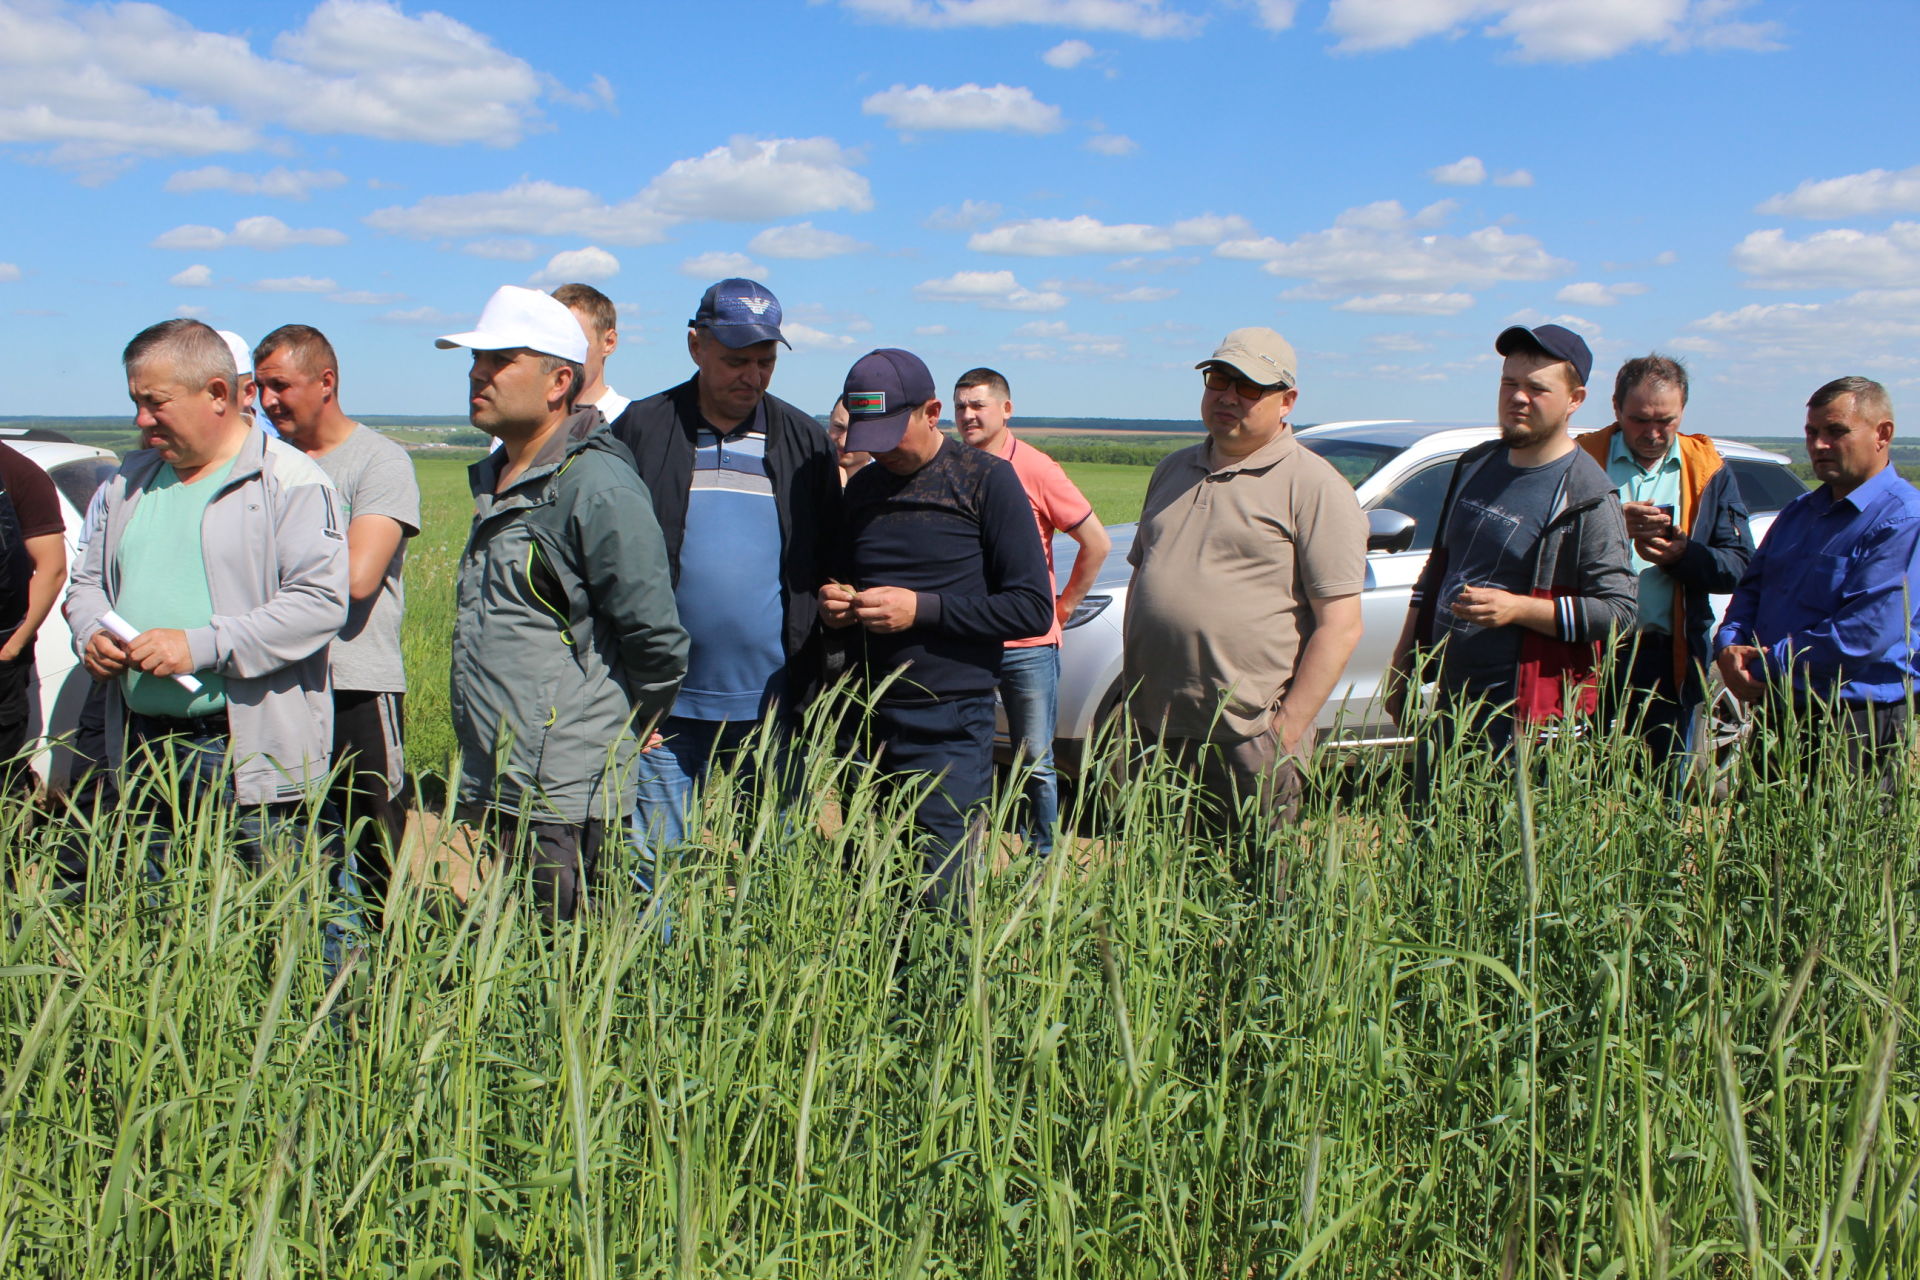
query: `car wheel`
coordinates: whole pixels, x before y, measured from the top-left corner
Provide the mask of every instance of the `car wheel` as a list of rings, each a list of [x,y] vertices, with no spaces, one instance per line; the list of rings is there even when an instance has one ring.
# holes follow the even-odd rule
[[[1728,690],[1716,672],[1710,683],[1698,730],[1700,737],[1696,752],[1702,787],[1710,798],[1717,801],[1726,799],[1731,792],[1734,774],[1751,732],[1751,714],[1747,707]]]

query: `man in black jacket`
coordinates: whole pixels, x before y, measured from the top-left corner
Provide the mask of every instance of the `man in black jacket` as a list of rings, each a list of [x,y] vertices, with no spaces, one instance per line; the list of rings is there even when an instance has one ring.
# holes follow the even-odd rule
[[[1680,431],[1688,397],[1688,373],[1678,361],[1655,354],[1626,361],[1617,373],[1613,402],[1615,422],[1606,429],[1582,435],[1578,444],[1603,466],[1618,487],[1638,581],[1637,626],[1623,633],[1606,699],[1608,714],[1623,717],[1646,742],[1657,769],[1689,749],[1695,709],[1703,702],[1703,673],[1711,657],[1707,639],[1714,619],[1709,595],[1731,593],[1738,584],[1754,551],[1744,506],[1734,477],[1709,438]]]
[[[848,374],[842,398],[850,417],[845,447],[873,453],[875,462],[849,480],[841,578],[819,589],[819,613],[829,628],[863,628],[854,648],[867,682],[880,690],[867,716],[865,745],[890,785],[932,783],[913,813],[930,903],[959,907],[967,900],[970,826],[991,792],[994,703],[1004,642],[1043,633],[1054,614],[1051,580],[1025,491],[1011,465],[988,453],[961,445],[941,433],[935,384],[922,360],[903,350],[882,348],[863,357]]]
[[[777,740],[769,755],[785,778],[783,743],[819,676],[819,630],[814,603],[839,526],[840,488],[834,450],[813,418],[767,393],[782,339],[780,304],[763,285],[736,277],[709,287],[690,323],[686,342],[697,373],[685,383],[632,404],[613,425],[614,434],[627,446],[648,489],[666,542],[681,620],[691,639],[687,675],[670,715],[660,727],[664,742],[642,758],[634,839],[645,859],[686,840],[693,788],[764,720]]]

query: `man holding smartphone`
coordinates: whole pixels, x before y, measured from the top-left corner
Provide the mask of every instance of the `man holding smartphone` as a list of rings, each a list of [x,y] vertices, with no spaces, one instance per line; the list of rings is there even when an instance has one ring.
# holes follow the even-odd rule
[[[1622,501],[1638,593],[1637,625],[1621,633],[1602,709],[1609,718],[1621,717],[1647,744],[1655,768],[1664,768],[1690,748],[1695,712],[1704,699],[1704,671],[1711,656],[1707,644],[1713,619],[1708,596],[1733,591],[1753,553],[1747,513],[1732,473],[1707,437],[1680,431],[1689,394],[1685,366],[1670,357],[1652,354],[1626,361],[1617,373],[1613,398],[1615,423],[1580,437],[1577,443],[1605,468]]]

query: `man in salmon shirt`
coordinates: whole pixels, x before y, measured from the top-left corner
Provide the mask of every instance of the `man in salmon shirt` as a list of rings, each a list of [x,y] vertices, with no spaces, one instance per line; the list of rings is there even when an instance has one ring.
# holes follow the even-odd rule
[[[1061,628],[1087,595],[1111,548],[1111,540],[1087,499],[1050,455],[1015,437],[1008,425],[1014,409],[1005,377],[984,366],[961,374],[954,389],[955,420],[966,443],[1012,464],[1034,514],[1055,600],[1053,623],[1043,635],[1006,642],[998,686],[1019,768],[1032,767],[1025,780],[1026,837],[1035,854],[1050,853],[1058,814],[1058,787],[1052,759],[1057,711]],[[1080,545],[1065,589],[1059,589],[1054,574],[1052,544],[1055,533],[1064,531]]]
[[[1605,469],[1620,495],[1631,548],[1631,568],[1638,577],[1638,624],[1618,634],[1616,662],[1604,698],[1609,717],[1618,716],[1647,743],[1655,769],[1663,768],[1690,748],[1695,711],[1704,699],[1704,670],[1712,660],[1708,642],[1714,619],[1709,595],[1733,592],[1753,553],[1747,513],[1735,479],[1709,438],[1680,431],[1688,398],[1688,376],[1682,363],[1653,353],[1624,362],[1615,378],[1613,425],[1578,437],[1577,444]]]

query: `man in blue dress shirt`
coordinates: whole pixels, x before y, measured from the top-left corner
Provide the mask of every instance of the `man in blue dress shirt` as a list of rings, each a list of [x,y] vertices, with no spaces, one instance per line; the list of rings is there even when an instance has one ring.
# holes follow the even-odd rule
[[[1863,377],[1845,377],[1822,386],[1809,401],[1804,438],[1812,468],[1824,485],[1789,503],[1773,523],[1736,590],[1714,640],[1717,665],[1730,690],[1758,710],[1763,724],[1798,722],[1810,733],[1809,744],[1830,743],[1841,733],[1849,760],[1875,759],[1887,787],[1909,714],[1908,701],[1920,670],[1914,639],[1920,630],[1920,490],[1898,476],[1888,459],[1895,427],[1890,399],[1883,385]]]

